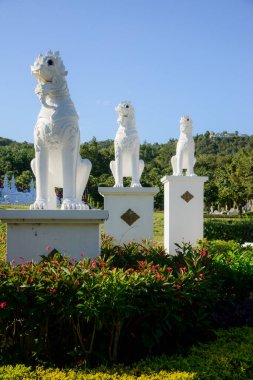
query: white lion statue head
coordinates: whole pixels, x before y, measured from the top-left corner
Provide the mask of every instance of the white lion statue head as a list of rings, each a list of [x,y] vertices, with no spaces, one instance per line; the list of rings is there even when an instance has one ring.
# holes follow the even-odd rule
[[[42,83],[53,82],[58,78],[60,77],[62,78],[67,75],[68,72],[65,69],[65,67],[58,51],[53,53],[50,49],[44,56],[41,54],[37,57],[34,63],[31,67],[31,71],[38,81]]]
[[[118,123],[123,126],[128,125],[134,121],[135,117],[135,111],[133,106],[130,101],[121,101],[123,102],[119,103],[115,109],[115,110],[118,114]]]
[[[180,123],[180,132],[189,134],[192,133],[192,122],[191,118],[187,115],[186,115],[182,117],[181,116]]]

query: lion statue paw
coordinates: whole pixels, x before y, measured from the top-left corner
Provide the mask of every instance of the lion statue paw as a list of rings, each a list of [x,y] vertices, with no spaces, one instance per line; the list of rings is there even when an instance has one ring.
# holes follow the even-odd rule
[[[31,206],[30,204],[30,210],[43,210],[47,209],[47,205],[45,200],[41,199],[36,200]]]
[[[88,205],[87,205],[82,202],[78,202],[74,200],[70,199],[66,199],[62,202],[61,209],[64,210],[87,210],[89,209]]]
[[[114,184],[114,187],[118,188],[123,187],[123,182],[118,182]]]
[[[135,188],[140,187],[142,187],[140,183],[138,182],[131,182],[131,187]]]

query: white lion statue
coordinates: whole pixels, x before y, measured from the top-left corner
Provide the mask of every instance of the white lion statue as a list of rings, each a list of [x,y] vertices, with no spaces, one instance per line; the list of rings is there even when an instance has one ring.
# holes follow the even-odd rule
[[[32,160],[31,165],[33,171],[36,178],[36,200],[30,208],[38,210],[43,209],[56,209],[56,200],[55,187],[63,187],[63,199],[61,208],[65,210],[76,209],[86,209],[87,207],[82,201],[82,196],[88,180],[91,168],[91,162],[86,159],[82,159],[79,154],[80,144],[80,133],[78,123],[78,116],[73,103],[70,97],[66,79],[67,72],[61,59],[58,52],[54,53],[50,51],[44,55],[40,55],[31,67],[31,71],[38,81],[35,91],[41,102],[41,108],[34,131],[35,159]]]
[[[141,187],[140,178],[144,168],[144,161],[139,159],[140,142],[139,139],[135,124],[135,111],[130,101],[123,101],[114,109],[118,114],[117,124],[119,125],[114,142],[115,156],[115,161],[110,161],[110,167],[114,177],[115,183],[114,187],[123,187],[123,177],[132,177],[131,187]]]
[[[195,147],[194,141],[192,135],[192,121],[189,116],[185,116],[180,118],[180,136],[177,145],[176,151],[176,155],[172,157],[171,161],[173,170],[173,175],[178,176],[183,175],[183,170],[186,169],[186,176],[195,176],[194,171],[195,159],[194,155]]]

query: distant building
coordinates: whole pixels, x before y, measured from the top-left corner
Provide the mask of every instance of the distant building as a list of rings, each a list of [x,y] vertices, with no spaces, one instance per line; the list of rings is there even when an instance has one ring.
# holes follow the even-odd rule
[[[221,138],[225,138],[242,137],[248,137],[248,135],[246,134],[241,134],[237,131],[233,132],[230,132],[224,131],[220,133],[216,133],[212,131],[209,135],[210,139]]]

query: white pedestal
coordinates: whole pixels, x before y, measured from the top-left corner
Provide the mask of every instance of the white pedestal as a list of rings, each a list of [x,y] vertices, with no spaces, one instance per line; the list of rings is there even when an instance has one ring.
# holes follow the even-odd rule
[[[104,197],[104,208],[109,211],[109,219],[104,223],[105,234],[112,236],[116,244],[119,244],[131,242],[140,242],[146,239],[153,240],[153,213],[154,195],[158,194],[159,188],[122,188],[100,187],[98,190],[100,194]]]
[[[197,240],[203,238],[203,216],[204,206],[203,199],[204,189],[204,182],[208,180],[208,177],[192,176],[166,176],[161,179],[161,181],[164,185],[164,247],[169,254],[176,254],[175,250],[176,248],[175,243],[189,242],[194,245],[196,244]]]
[[[41,255],[48,255],[54,248],[64,255],[80,260],[82,252],[87,257],[94,258],[100,254],[100,224],[104,222],[108,217],[108,211],[96,210],[2,210],[0,213],[0,221],[7,224],[7,261],[15,260],[18,263],[24,260],[19,258],[23,256],[25,261],[32,260],[37,262],[41,260]]]

